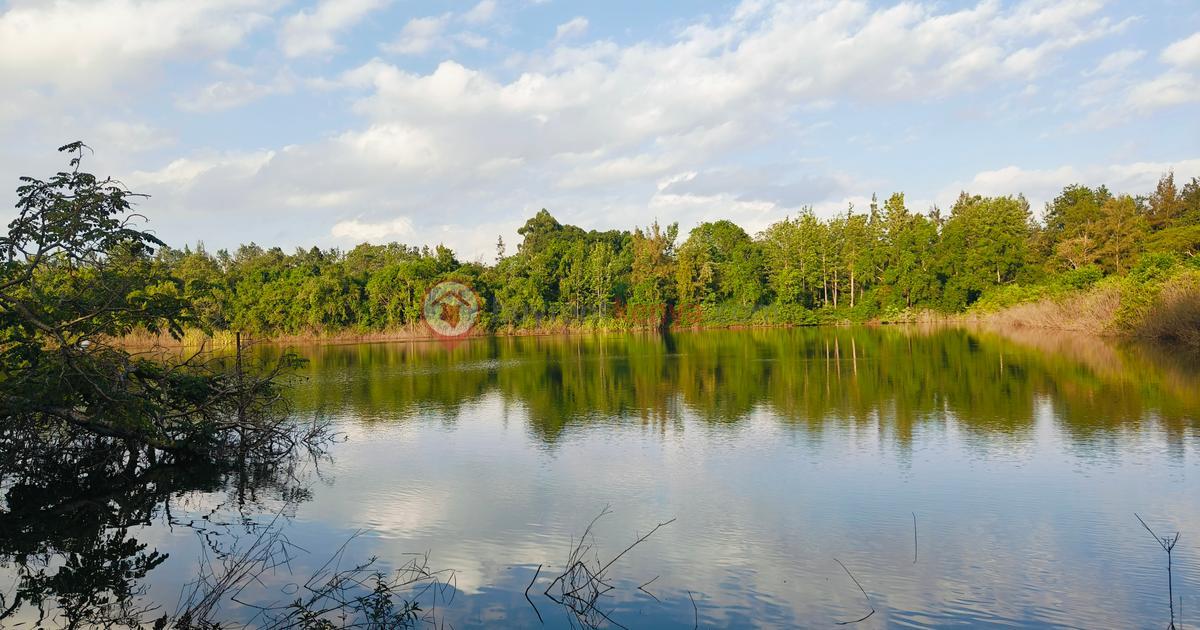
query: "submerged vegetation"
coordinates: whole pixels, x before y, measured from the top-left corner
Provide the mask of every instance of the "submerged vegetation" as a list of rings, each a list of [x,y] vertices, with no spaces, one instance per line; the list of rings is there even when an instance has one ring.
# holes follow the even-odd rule
[[[683,238],[675,224],[596,232],[561,223],[543,209],[518,231],[523,240],[511,254],[500,239],[494,262],[463,262],[449,248],[362,244],[347,251],[315,248],[286,252],[253,244],[211,253],[204,248],[162,249],[146,264],[174,278],[207,331],[240,331],[266,337],[376,334],[417,330],[425,291],[436,282],[447,279],[468,283],[485,299],[484,330],[500,331],[792,324],[928,319],[966,313],[1034,325],[1195,340],[1200,260],[1200,178],[1178,186],[1169,172],[1148,195],[1114,194],[1104,187],[1066,186],[1037,219],[1023,196],[961,195],[947,213],[936,207],[923,214],[908,207],[902,192],[826,220],[807,210],[752,235],[730,221],[703,222]]]

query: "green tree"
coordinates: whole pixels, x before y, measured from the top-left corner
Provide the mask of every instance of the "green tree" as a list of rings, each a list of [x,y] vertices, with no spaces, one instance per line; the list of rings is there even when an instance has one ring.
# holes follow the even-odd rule
[[[690,234],[688,238],[678,249],[676,280],[679,302],[689,304],[706,303],[713,304],[729,301],[745,306],[756,305],[764,294],[762,253],[758,245],[738,226],[726,220],[698,225]]]
[[[1094,229],[1097,235],[1097,253],[1101,264],[1106,270],[1115,272],[1127,270],[1132,264],[1135,255],[1141,251],[1148,229],[1147,221],[1136,200],[1127,194],[1117,197],[1108,199],[1101,208],[1100,215]]]
[[[656,309],[647,315],[652,322],[661,322],[666,315],[666,308],[674,302],[673,281],[675,244],[678,234],[678,223],[672,223],[664,229],[656,220],[646,229],[638,228],[633,232],[632,246],[631,290],[629,305]]]
[[[227,370],[209,357],[180,358],[135,356],[109,341],[138,329],[180,335],[185,326],[201,324],[186,302],[183,283],[153,257],[163,242],[134,226],[131,203],[138,198],[113,179],[100,179],[79,169],[86,146],[77,142],[59,149],[70,154],[70,169],[43,180],[24,176],[17,191],[17,216],[0,242],[0,421],[9,433],[26,432],[31,442],[65,434],[71,439],[111,441],[109,448],[126,448],[131,464],[160,453],[170,457],[245,460],[278,458],[316,435],[296,428],[280,407],[273,373],[258,379],[239,369]]]
[[[942,231],[940,248],[943,275],[946,279],[943,306],[952,309],[962,308],[972,303],[988,288],[1012,282],[1025,265],[1028,258],[1027,248],[1032,234],[1028,203],[1021,197],[985,197],[963,193],[953,207]]]
[[[903,193],[894,193],[884,204],[882,219],[882,236],[883,270],[879,281],[891,294],[882,296],[887,305],[908,307],[930,305],[937,295],[937,280],[933,268],[931,252],[935,251],[938,238],[936,226],[926,216],[910,212],[906,206]]]

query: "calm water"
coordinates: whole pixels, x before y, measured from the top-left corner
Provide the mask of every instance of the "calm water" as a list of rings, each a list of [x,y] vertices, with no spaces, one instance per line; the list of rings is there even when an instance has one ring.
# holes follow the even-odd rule
[[[616,588],[604,602],[612,617],[628,627],[732,626],[827,627],[877,611],[855,627],[1050,626],[1096,628],[1165,627],[1168,622],[1166,556],[1133,516],[1136,511],[1158,530],[1184,532],[1174,552],[1174,594],[1183,597],[1185,622],[1200,612],[1200,362],[1180,352],[1044,334],[1004,337],[988,332],[862,328],[703,332],[658,336],[480,339],[459,343],[371,344],[297,349],[310,360],[294,393],[297,414],[330,418],[346,436],[320,468],[302,475],[307,491],[283,524],[288,540],[308,551],[268,582],[277,597],[291,581],[316,569],[354,532],[365,530],[346,550],[346,562],[377,555],[384,564],[400,565],[414,552],[429,553],[431,566],[455,570],[455,592],[438,617],[455,627],[539,625],[523,594],[539,565],[545,565],[531,593],[548,627],[566,627],[567,613],[539,595],[593,516],[612,506],[593,531],[600,556],[612,556],[659,522],[675,519],[610,569]],[[245,513],[265,518],[279,508],[276,489],[251,485],[240,493],[218,486],[174,494],[128,535],[169,557],[146,575],[144,600],[173,611],[180,589],[194,577],[202,540],[188,523],[231,521],[240,495]],[[837,561],[842,561],[870,596],[868,602]],[[636,588],[657,575],[649,589],[658,601]],[[6,577],[18,568],[5,557]]]

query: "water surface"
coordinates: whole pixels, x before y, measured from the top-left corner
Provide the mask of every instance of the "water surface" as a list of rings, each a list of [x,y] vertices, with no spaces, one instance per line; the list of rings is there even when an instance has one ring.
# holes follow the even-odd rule
[[[600,557],[612,556],[660,522],[675,519],[609,569],[616,589],[602,602],[612,618],[628,627],[744,626],[825,628],[875,612],[856,627],[1165,627],[1168,620],[1165,555],[1134,517],[1135,511],[1163,533],[1184,532],[1174,552],[1174,591],[1186,611],[1200,608],[1200,362],[1183,352],[1043,333],[1006,334],[956,329],[816,328],[642,335],[473,339],[457,343],[374,344],[295,348],[309,360],[292,395],[298,416],[328,418],[346,436],[323,465],[302,478],[307,490],[283,523],[289,540],[307,551],[269,586],[276,589],[317,568],[357,531],[345,555],[399,566],[414,552],[428,553],[432,566],[455,570],[455,591],[438,616],[453,627],[539,625],[524,593],[540,564],[543,568],[531,593],[548,627],[567,627],[567,613],[539,595],[591,519],[609,505],[593,532]],[[243,487],[239,494],[219,485],[175,494],[129,535],[169,557],[146,575],[144,599],[172,611],[181,588],[194,576],[202,542],[187,522],[237,510],[267,518],[279,505],[270,488]],[[838,561],[857,577],[865,597]]]

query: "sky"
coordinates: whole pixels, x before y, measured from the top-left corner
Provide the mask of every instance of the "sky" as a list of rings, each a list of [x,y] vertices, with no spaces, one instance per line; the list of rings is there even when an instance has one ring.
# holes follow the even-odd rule
[[[729,218],[753,233],[808,206],[824,217],[903,191],[911,209],[948,208],[960,192],[1025,195],[1037,211],[1066,184],[1108,185],[1114,191],[1145,195],[1167,169],[1180,180],[1200,175],[1200,3],[1190,0],[1123,2],[1072,0],[877,3],[848,0],[641,1],[487,0],[417,2],[410,0],[0,0],[0,183],[0,218],[10,219],[19,175],[47,176],[66,165],[56,147],[80,139],[94,148],[84,167],[151,196],[138,205],[151,230],[174,247],[203,242],[210,251],[253,241],[264,246],[349,248],[362,242],[452,246],[464,260],[492,260],[497,236],[518,243],[517,228],[543,206],[563,222],[601,230],[679,221],[683,233],[703,221]]]

